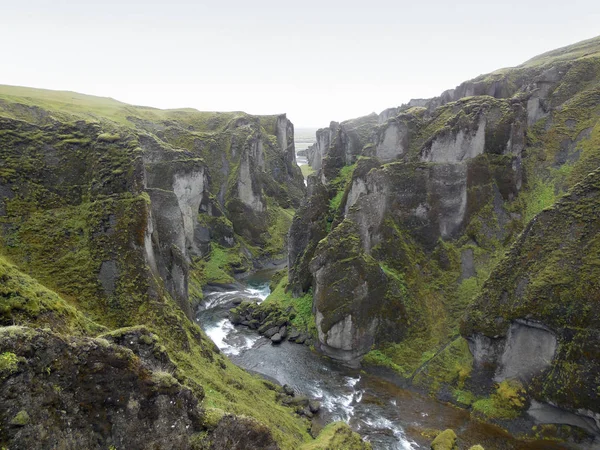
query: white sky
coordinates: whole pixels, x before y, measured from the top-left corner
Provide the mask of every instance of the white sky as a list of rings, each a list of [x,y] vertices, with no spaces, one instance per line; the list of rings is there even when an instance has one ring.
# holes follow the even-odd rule
[[[600,35],[600,2],[596,0],[455,0],[372,0],[316,1],[222,0],[170,1],[0,0],[0,84],[7,84],[76,91],[89,94],[112,97],[125,102],[164,108],[193,107],[202,110],[241,110],[258,115],[286,112],[297,127],[326,127],[331,120],[340,121],[405,103],[411,98],[431,97],[477,75],[521,63],[539,53]]]

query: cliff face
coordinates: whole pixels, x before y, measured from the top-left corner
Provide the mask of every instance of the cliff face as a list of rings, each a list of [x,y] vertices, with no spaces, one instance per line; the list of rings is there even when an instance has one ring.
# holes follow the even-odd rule
[[[285,232],[305,190],[301,173],[294,161],[293,126],[285,116],[252,116],[242,113],[203,113],[192,110],[164,111],[127,105],[113,100],[68,93],[1,86],[0,91],[0,398],[0,446],[27,448],[214,448],[298,448],[311,441],[304,422],[276,400],[278,387],[254,377],[232,365],[191,319],[193,304],[201,300],[202,285],[232,281],[231,275],[285,254]],[[232,444],[232,436],[246,435],[244,443]]]
[[[191,311],[188,290],[190,269],[200,277],[214,247],[232,249],[226,253],[237,260],[237,271],[247,269],[267,258],[280,257],[285,249],[265,245],[268,240],[283,241],[278,221],[288,220],[289,209],[298,205],[304,191],[301,174],[294,163],[293,126],[284,116],[259,118],[236,113],[207,115],[188,111],[161,111],[130,107],[113,102],[101,109],[92,102],[89,117],[79,111],[70,111],[65,99],[56,99],[45,109],[27,104],[43,94],[32,90],[33,98],[21,99],[18,88],[3,88],[2,113],[3,176],[2,180],[4,236],[9,253],[24,262],[31,259],[44,274],[39,258],[31,258],[31,252],[45,252],[41,256],[53,261],[63,260],[65,248],[43,249],[30,240],[26,230],[49,220],[47,210],[77,217],[82,221],[63,233],[78,235],[78,244],[107,254],[95,254],[86,263],[93,266],[98,282],[83,274],[89,281],[90,294],[103,293],[105,297],[120,296],[120,280],[130,278],[118,252],[106,253],[106,248],[121,235],[129,237],[128,231],[134,232],[138,241],[127,243],[133,252],[146,260],[156,276],[163,280],[168,291],[189,316]],[[99,201],[93,208],[97,224],[91,224],[85,208]],[[219,267],[225,279],[234,267]],[[56,229],[45,228],[41,233],[57,233]],[[107,244],[95,244],[100,234]],[[74,225],[61,221],[59,228]],[[120,222],[121,215],[123,220],[139,222],[124,224]],[[45,238],[38,234],[35,238],[41,242]]]
[[[600,267],[598,263],[600,220],[600,170],[595,170],[552,207],[534,217],[487,280],[464,321],[461,331],[467,338],[474,357],[474,373],[493,373],[493,380],[497,382],[515,378],[529,386],[529,393],[538,401],[546,404],[532,403],[531,413],[542,417],[554,414],[567,421],[578,420],[578,425],[600,433],[599,393],[597,387],[600,383],[600,323],[598,313],[600,297]],[[591,418],[586,421],[574,418],[572,413],[582,414]],[[571,414],[557,411],[556,405],[569,410]]]
[[[319,350],[335,358],[355,363],[367,354],[365,362],[385,365],[418,384],[458,403],[456,389],[476,388],[479,371],[470,378],[472,369],[493,361],[497,365],[496,382],[523,378],[527,383],[551,367],[565,367],[570,360],[562,343],[566,334],[546,319],[565,305],[554,296],[552,302],[558,309],[531,324],[536,305],[508,302],[501,283],[494,281],[502,264],[493,270],[522,230],[524,239],[539,213],[573,188],[600,165],[599,117],[600,61],[600,39],[595,39],[536,57],[522,65],[476,78],[433,99],[420,100],[373,115],[340,123],[318,131],[316,144],[309,150],[309,163],[319,171],[309,179],[309,203],[299,208],[290,232],[289,285],[295,296],[313,288]],[[539,381],[536,400],[553,402],[575,411],[577,401],[558,400],[559,385]],[[528,358],[521,342],[540,342],[540,357],[531,358],[531,366],[512,361],[517,353],[522,361]],[[457,336],[464,312],[472,311],[463,332],[469,343]],[[578,372],[573,377],[590,389],[598,383]],[[594,295],[582,296],[581,306],[595,312]],[[528,281],[516,280],[514,288],[522,294],[532,288]],[[577,240],[571,247],[584,252],[585,240]],[[593,214],[580,211],[584,223],[593,222]],[[597,333],[596,325],[586,322],[585,333]],[[581,270],[593,270],[593,263],[581,261]],[[590,290],[597,291],[597,281],[590,281]],[[587,351],[585,361],[593,359],[594,351]],[[498,323],[497,314],[511,317]],[[306,228],[305,219],[309,213],[312,224]],[[585,400],[589,412],[598,410]],[[504,261],[507,274],[512,266]],[[496,308],[490,314],[489,301]],[[555,337],[546,340],[544,332]],[[541,358],[551,362],[537,364]]]

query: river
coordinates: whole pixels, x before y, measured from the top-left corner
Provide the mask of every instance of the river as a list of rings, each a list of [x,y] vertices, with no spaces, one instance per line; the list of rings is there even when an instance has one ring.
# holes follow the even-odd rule
[[[246,280],[245,288],[234,290],[206,293],[204,301],[196,316],[197,321],[219,348],[237,365],[250,371],[258,373],[281,384],[288,384],[298,393],[321,400],[322,408],[315,421],[317,427],[334,420],[344,421],[371,443],[374,449],[428,449],[431,441],[431,430],[455,429],[465,448],[480,442],[487,450],[500,449],[554,449],[567,448],[545,442],[520,443],[498,427],[473,420],[467,411],[444,404],[419,393],[401,388],[383,376],[349,368],[319,355],[305,346],[287,342],[275,346],[254,331],[242,326],[234,327],[227,318],[227,313],[233,299],[243,297],[261,302],[269,295],[269,277],[272,273],[267,271],[253,275]]]

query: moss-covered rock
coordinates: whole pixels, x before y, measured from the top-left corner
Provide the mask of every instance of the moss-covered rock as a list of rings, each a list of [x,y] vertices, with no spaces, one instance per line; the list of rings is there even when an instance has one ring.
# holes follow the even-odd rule
[[[452,429],[448,429],[441,432],[433,441],[431,445],[431,450],[457,450],[458,448],[456,441],[457,439],[456,433]]]
[[[336,422],[326,426],[320,433],[314,442],[305,445],[300,448],[303,450],[334,450],[338,449],[359,450],[368,450],[372,448],[370,444],[362,440],[358,434],[353,432],[346,423]]]

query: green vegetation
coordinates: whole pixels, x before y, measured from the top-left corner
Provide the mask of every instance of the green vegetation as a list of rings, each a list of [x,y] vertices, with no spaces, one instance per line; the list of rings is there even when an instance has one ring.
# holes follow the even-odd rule
[[[312,335],[316,335],[316,327],[314,317],[312,311],[313,295],[311,290],[301,297],[295,299],[287,289],[287,276],[283,276],[274,289],[261,305],[265,307],[277,306],[280,311],[287,311],[289,307],[293,308],[291,323],[299,330],[308,332]]]
[[[19,358],[18,360],[17,355],[11,352],[5,352],[0,354],[0,375],[4,376],[9,375],[17,371]]]
[[[344,422],[335,422],[326,426],[321,432],[315,441],[307,444],[301,447],[301,450],[370,450],[372,445],[367,442],[364,442],[357,433],[354,433]]]
[[[470,375],[472,370],[473,358],[467,344],[466,340],[461,337],[453,341],[429,360],[422,370],[416,373],[413,380],[416,384],[428,387],[432,392],[436,392],[444,385],[454,385],[461,389],[464,387],[465,382]]]
[[[21,410],[11,419],[10,424],[13,425],[20,426],[24,426],[30,423],[30,417],[26,410]]]
[[[287,252],[287,233],[291,225],[295,210],[281,208],[277,206],[274,206],[269,209],[269,225],[268,230],[265,236],[266,245],[261,249],[260,254],[262,256],[268,256],[277,259],[284,258]]]
[[[488,398],[477,400],[472,404],[473,410],[476,414],[480,414],[488,418],[497,419],[512,419],[517,417],[522,411],[525,405],[525,400],[523,387],[518,381],[512,380],[505,380],[498,384],[495,392]]]
[[[54,292],[41,285],[34,279],[24,274],[7,261],[4,257],[0,256],[0,296],[2,300],[0,304],[0,326],[30,324],[40,327],[48,326],[58,331],[73,334],[92,334],[105,329],[84,316],[81,311],[74,307]],[[2,361],[6,362],[4,355],[8,358],[11,354],[7,353],[2,355]]]
[[[345,166],[341,168],[336,178],[329,183],[329,188],[334,194],[329,203],[329,208],[331,220],[335,219],[350,182],[352,178],[352,175],[356,167],[356,164],[348,166]]]
[[[458,448],[456,443],[457,437],[454,431],[450,429],[446,429],[439,434],[433,441],[431,445],[431,450],[457,450]]]
[[[239,267],[243,264],[238,247],[234,248],[224,248],[214,243],[211,247],[211,252],[207,261],[198,261],[196,266],[200,272],[200,276],[204,283],[226,284],[235,282],[234,278],[230,275],[234,266]]]

